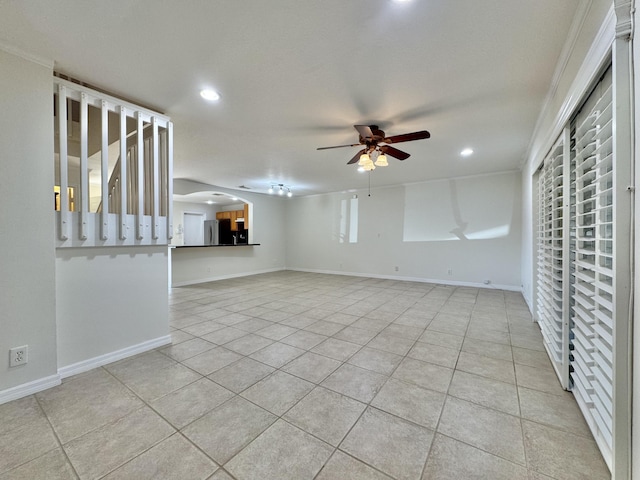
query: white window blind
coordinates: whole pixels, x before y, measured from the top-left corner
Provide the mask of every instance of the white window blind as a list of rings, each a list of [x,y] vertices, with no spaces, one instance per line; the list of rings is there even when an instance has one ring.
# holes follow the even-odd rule
[[[614,306],[616,302],[614,286],[614,173],[612,73],[610,68],[601,78],[543,161],[537,177],[538,210],[536,315],[547,351],[563,387],[572,391],[610,469],[613,461],[614,428],[614,341],[615,321]]]
[[[567,341],[563,326],[564,317],[563,313],[564,303],[563,299],[564,267],[564,246],[563,237],[565,217],[564,208],[565,201],[564,172],[564,142],[562,136],[544,160],[538,176],[538,233],[537,250],[538,272],[536,316],[542,332],[545,347],[566,389],[566,376],[562,373],[565,369],[566,363]]]
[[[613,309],[614,299],[613,278],[613,181],[612,110],[612,77],[610,69],[602,78],[572,122],[572,163],[575,169],[572,175],[573,206],[575,213],[573,237],[575,242],[574,259],[571,264],[572,275],[571,304],[571,326],[570,387],[608,463],[611,461],[613,422]]]

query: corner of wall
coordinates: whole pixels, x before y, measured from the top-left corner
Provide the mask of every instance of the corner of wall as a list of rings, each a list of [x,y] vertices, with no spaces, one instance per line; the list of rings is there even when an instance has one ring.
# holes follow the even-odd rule
[[[2,49],[0,55],[0,148],[4,157],[0,164],[0,178],[5,179],[0,190],[2,205],[2,232],[0,236],[0,273],[0,289],[3,293],[0,297],[0,332],[0,387],[2,399],[18,391],[30,391],[55,382],[57,376],[55,298],[55,272],[53,234],[54,229],[52,201],[53,191],[53,132],[52,67]],[[9,368],[9,348],[29,345],[28,363],[18,367]]]

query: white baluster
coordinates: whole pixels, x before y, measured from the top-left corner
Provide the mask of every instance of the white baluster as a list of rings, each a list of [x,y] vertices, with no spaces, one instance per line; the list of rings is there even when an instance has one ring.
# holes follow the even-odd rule
[[[87,226],[89,205],[88,201],[89,197],[88,178],[88,101],[86,92],[81,94],[80,115],[80,127],[81,131],[80,146],[80,228],[79,237],[82,241],[87,239]]]
[[[102,208],[100,217],[101,225],[100,231],[102,240],[108,239],[108,215],[111,210],[111,205],[109,204],[108,185],[109,183],[108,172],[108,107],[107,102],[103,100],[101,103],[101,126],[102,130],[101,147],[101,198]]]
[[[66,240],[70,237],[68,229],[70,224],[69,217],[68,172],[67,113],[67,91],[65,86],[58,85],[58,113],[59,135],[59,159],[60,181],[60,192],[59,197],[60,213],[59,236],[60,240]]]
[[[173,178],[173,123],[168,121],[167,128],[167,169],[166,173],[167,179],[167,193],[166,197],[167,205],[167,217],[166,221],[167,225],[167,239],[170,240],[173,238],[173,184],[172,180]]]
[[[126,123],[127,119],[126,114],[126,110],[124,106],[120,106],[120,174],[120,198],[119,229],[120,239],[125,240],[127,237],[127,225],[126,221],[128,210],[127,185],[128,187],[127,168],[127,138]]]
[[[152,220],[152,237],[154,240],[159,238],[159,226],[158,222],[159,206],[159,192],[160,188],[159,181],[159,149],[158,126],[157,118],[153,116],[151,120],[152,126],[152,145],[153,149],[152,164],[152,187],[153,197]]]
[[[138,239],[143,239],[144,235],[144,171],[144,167],[143,118],[141,112],[136,112],[137,126],[137,193],[137,200],[138,206],[137,211],[136,222],[137,230],[136,235]]]

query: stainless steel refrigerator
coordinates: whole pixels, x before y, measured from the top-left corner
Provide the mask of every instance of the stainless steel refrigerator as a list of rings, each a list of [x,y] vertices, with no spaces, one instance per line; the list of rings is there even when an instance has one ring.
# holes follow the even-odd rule
[[[218,220],[208,220],[204,222],[204,245],[219,245],[219,228],[218,224],[219,224]]]

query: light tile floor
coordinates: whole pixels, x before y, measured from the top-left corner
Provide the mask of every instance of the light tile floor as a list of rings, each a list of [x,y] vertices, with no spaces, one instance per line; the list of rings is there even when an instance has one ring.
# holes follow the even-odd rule
[[[209,479],[213,480],[478,479],[606,479],[611,477],[571,394],[561,390],[544,351],[540,335],[520,294],[506,291],[294,272],[279,272],[173,289],[169,302],[173,344],[67,379],[58,387],[0,406],[0,479]]]

